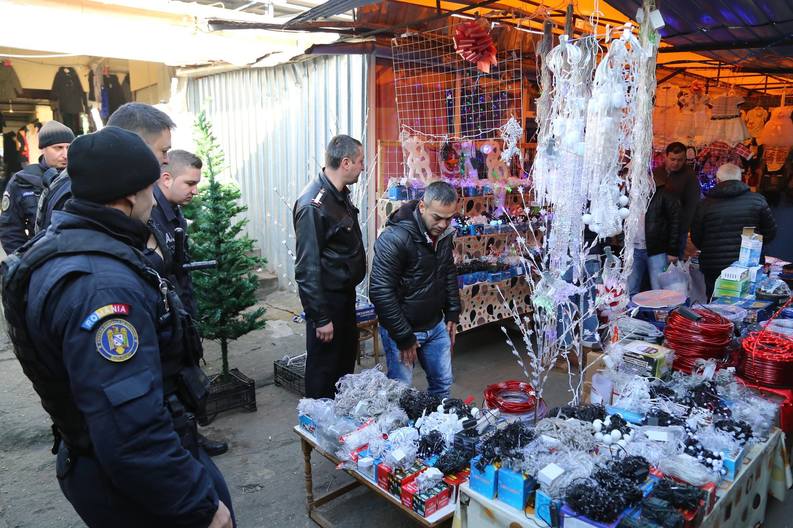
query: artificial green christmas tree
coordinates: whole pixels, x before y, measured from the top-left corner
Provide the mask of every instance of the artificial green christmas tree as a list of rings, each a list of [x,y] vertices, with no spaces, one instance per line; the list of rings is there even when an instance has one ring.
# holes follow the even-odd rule
[[[203,160],[202,175],[205,181],[196,198],[185,211],[185,215],[193,221],[189,228],[191,257],[194,261],[217,260],[217,267],[193,274],[193,282],[198,308],[199,329],[203,337],[220,343],[222,359],[221,382],[229,378],[228,346],[230,342],[254,330],[265,327],[264,308],[251,309],[256,303],[255,293],[257,288],[256,269],[266,264],[264,259],[253,256],[254,241],[242,232],[248,221],[241,215],[248,209],[240,203],[241,193],[235,185],[219,183],[218,177],[224,168],[224,153],[213,134],[211,124],[203,111],[196,120],[196,155]]]

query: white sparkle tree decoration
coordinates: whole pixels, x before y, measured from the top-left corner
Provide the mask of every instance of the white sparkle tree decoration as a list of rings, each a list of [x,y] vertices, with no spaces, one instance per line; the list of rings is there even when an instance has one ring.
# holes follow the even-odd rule
[[[562,36],[558,45],[541,58],[539,73],[541,95],[537,102],[538,146],[532,173],[535,198],[553,213],[540,252],[520,237],[516,243],[527,271],[523,278],[531,284],[534,310],[530,316],[521,316],[502,298],[521,334],[527,360],[523,360],[516,344],[505,330],[508,345],[540,398],[550,371],[560,357],[567,361],[572,403],[578,403],[585,370],[593,365],[584,366],[581,339],[586,319],[597,316],[598,305],[609,305],[614,319],[625,312],[627,301],[625,284],[632,265],[633,242],[653,189],[650,167],[652,144],[652,98],[655,87],[655,57],[659,40],[655,29],[644,23],[638,39],[632,34],[630,25],[625,27],[621,38],[611,43],[596,69],[599,46],[595,37],[584,37],[575,41]],[[607,272],[592,275],[586,272],[586,263],[592,246],[584,241],[585,223],[601,238],[624,232],[624,248],[620,254],[608,259]],[[577,383],[573,378],[570,357],[575,352],[580,368]],[[653,2],[644,0],[644,20],[649,20]],[[551,27],[546,24],[546,49]],[[597,289],[596,300],[590,293]]]

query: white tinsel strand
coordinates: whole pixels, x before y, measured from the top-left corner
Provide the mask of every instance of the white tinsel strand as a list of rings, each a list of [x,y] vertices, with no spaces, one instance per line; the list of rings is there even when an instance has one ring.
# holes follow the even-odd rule
[[[628,195],[631,206],[624,227],[624,242],[623,265],[621,276],[626,283],[632,267],[633,257],[633,245],[640,224],[640,220],[646,211],[655,187],[651,172],[653,99],[656,86],[656,57],[660,36],[649,24],[649,14],[645,12],[645,21],[640,30],[640,40],[644,55],[639,65],[637,89],[634,101],[636,116],[632,142],[631,161],[628,174]]]
[[[591,99],[588,106],[583,174],[583,184],[590,201],[590,229],[601,238],[615,236],[622,231],[623,218],[619,210],[626,204],[619,203],[622,179],[619,175],[623,153],[632,151],[632,135],[636,117],[633,96],[636,92],[638,67],[643,55],[637,39],[633,36],[628,23],[621,38],[612,43],[596,70]]]
[[[554,204],[554,218],[546,239],[546,250],[549,257],[549,270],[558,276],[568,268],[571,261],[577,262],[582,242],[583,225],[581,217],[583,212],[585,198],[581,184],[581,174],[584,151],[584,133],[587,105],[598,46],[594,39],[588,38],[569,43],[563,36],[560,43],[547,54],[546,61],[553,76],[553,88],[550,93],[550,109],[547,121],[538,125],[546,128],[539,141],[535,166],[537,170],[532,173],[538,200],[543,204]],[[578,269],[573,274],[579,276]]]

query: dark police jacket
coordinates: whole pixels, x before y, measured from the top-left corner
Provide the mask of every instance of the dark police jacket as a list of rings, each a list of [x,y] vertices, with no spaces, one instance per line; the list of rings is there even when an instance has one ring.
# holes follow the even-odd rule
[[[43,189],[40,196],[36,212],[35,223],[35,232],[37,233],[45,230],[50,224],[52,214],[54,210],[62,210],[67,200],[72,197],[71,188],[71,181],[66,169],[53,178],[43,178]]]
[[[163,250],[167,250],[171,257],[170,264],[166,265],[166,273],[173,278],[178,290],[179,295],[191,315],[196,316],[196,309],[192,282],[189,272],[183,271],[181,265],[189,262],[189,256],[187,238],[187,224],[180,207],[169,202],[156,183],[153,189],[156,204],[152,211],[150,220],[164,238],[166,246]],[[176,228],[182,228],[184,235],[182,252],[185,262],[175,262],[176,250]]]
[[[453,258],[453,229],[448,229],[435,243],[430,239],[419,211],[417,200],[403,205],[389,217],[386,226],[375,243],[370,282],[369,294],[378,316],[379,322],[389,333],[402,351],[416,342],[414,332],[429,330],[445,317],[446,321],[458,322],[461,307],[456,268]]]
[[[149,514],[153,525],[208,526],[218,506],[218,496],[206,468],[183,447],[164,402],[172,377],[164,374],[184,353],[173,325],[173,308],[166,308],[162,294],[153,283],[158,283],[156,275],[149,281],[126,262],[101,251],[123,256],[147,269],[141,250],[149,233],[146,226],[112,209],[72,199],[62,211],[55,211],[51,227],[24,248],[16,273],[51,238],[56,238],[60,252],[74,252],[44,261],[30,276],[22,323],[9,313],[7,296],[14,273],[7,260],[3,265],[4,304],[15,351],[70,452],[94,457],[116,490]],[[20,323],[35,331],[27,333],[19,328]],[[102,494],[101,482],[95,493]],[[18,338],[25,333],[27,341]]]
[[[326,292],[340,292],[354,294],[354,289],[366,275],[366,262],[361,230],[358,221],[358,209],[354,207],[349,198],[349,189],[339,192],[327,178],[323,170],[319,176],[304,189],[294,206],[293,219],[296,242],[295,278],[298,285],[300,298],[307,318],[318,327],[329,324],[334,307],[328,305]]]
[[[35,221],[38,202],[43,186],[42,179],[58,173],[57,169],[48,167],[42,156],[37,164],[31,164],[15,174],[10,180],[3,195],[2,202],[2,213],[0,213],[0,241],[6,254],[11,254],[34,236]]]
[[[761,194],[752,192],[746,184],[740,181],[724,181],[716,185],[698,205],[691,227],[692,242],[701,252],[699,259],[700,269],[715,273],[731,265],[739,257],[742,231],[744,227],[756,227],[755,231],[763,236],[763,243],[770,242],[776,236],[777,224],[766,200]]]

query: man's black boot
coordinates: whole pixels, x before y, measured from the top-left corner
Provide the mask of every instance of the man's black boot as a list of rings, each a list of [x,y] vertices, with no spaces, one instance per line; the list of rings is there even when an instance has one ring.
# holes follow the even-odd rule
[[[198,444],[206,451],[208,455],[214,457],[226,453],[228,450],[228,442],[213,441],[200,433],[198,435]]]

